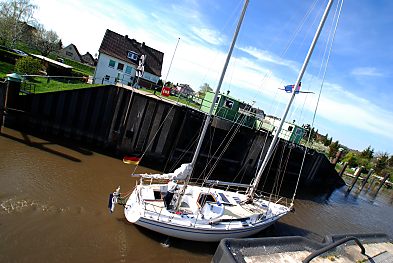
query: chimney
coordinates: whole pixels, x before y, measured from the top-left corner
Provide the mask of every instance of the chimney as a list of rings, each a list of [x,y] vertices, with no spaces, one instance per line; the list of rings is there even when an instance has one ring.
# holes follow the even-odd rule
[[[128,39],[128,35],[125,35],[124,38],[127,39]]]
[[[141,44],[141,48],[144,48],[145,44],[145,42],[142,42]]]

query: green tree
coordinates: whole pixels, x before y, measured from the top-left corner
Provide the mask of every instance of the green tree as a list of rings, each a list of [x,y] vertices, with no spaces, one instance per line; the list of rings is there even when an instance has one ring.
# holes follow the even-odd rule
[[[346,154],[342,160],[343,162],[347,162],[349,167],[354,167],[358,166],[358,163],[356,154],[354,152],[350,152]]]
[[[37,6],[32,4],[30,0],[12,0],[8,1],[0,1],[0,44],[8,46],[15,47],[15,44],[22,38],[23,34],[23,30],[25,26],[25,23],[30,23],[34,21],[33,14]]]
[[[337,141],[335,142],[331,144],[330,144],[329,148],[328,155],[330,158],[334,158],[336,155],[340,147],[339,142],[340,141]]]
[[[376,161],[374,169],[377,174],[381,175],[383,172],[388,166],[389,155],[385,152],[386,153],[381,153],[377,154]]]
[[[213,90],[208,83],[204,83],[200,88],[200,90],[198,92],[198,96],[202,98],[203,97],[205,96],[205,93],[209,91],[212,92]]]
[[[374,149],[371,148],[371,146],[368,146],[367,148],[360,153],[360,157],[365,158],[369,160],[371,160],[373,157],[374,153]]]
[[[388,159],[388,166],[392,168],[393,168],[393,155],[389,157],[391,158]]]
[[[324,147],[325,146],[329,146],[331,144],[332,138],[329,139],[328,134],[326,134],[323,140]]]
[[[41,69],[42,71],[43,66],[40,60],[32,58],[33,57],[25,57],[18,59],[15,65],[15,70],[19,73],[23,74],[30,75],[38,74]]]

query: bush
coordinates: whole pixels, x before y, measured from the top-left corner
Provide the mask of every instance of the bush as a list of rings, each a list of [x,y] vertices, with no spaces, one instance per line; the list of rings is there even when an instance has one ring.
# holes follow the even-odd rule
[[[18,59],[15,65],[15,71],[22,74],[32,75],[37,74],[42,70],[43,66],[40,60],[32,58],[33,57],[25,57]]]

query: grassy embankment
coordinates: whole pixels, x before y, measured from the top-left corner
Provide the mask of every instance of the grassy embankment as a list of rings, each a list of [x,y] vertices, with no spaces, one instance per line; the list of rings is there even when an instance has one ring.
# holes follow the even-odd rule
[[[14,65],[3,61],[0,61],[0,78],[5,78],[7,74],[12,73],[14,70]]]
[[[142,88],[141,90],[154,94],[155,93],[156,96],[175,101],[193,108],[200,109],[200,105],[196,104],[192,99],[183,97],[181,96],[173,96],[171,95],[167,97],[160,95],[162,94],[158,91],[154,92],[155,91],[154,90]]]

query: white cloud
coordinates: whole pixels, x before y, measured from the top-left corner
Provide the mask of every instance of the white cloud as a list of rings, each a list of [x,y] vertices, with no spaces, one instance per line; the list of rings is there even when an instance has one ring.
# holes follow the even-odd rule
[[[299,69],[296,62],[289,60],[284,59],[268,51],[255,48],[255,47],[248,46],[246,47],[239,47],[239,49],[256,58],[260,60],[268,62],[279,65],[285,66],[293,70],[294,71],[298,71]]]
[[[173,82],[190,84],[194,90],[198,90],[201,85],[206,82],[215,89],[226,57],[226,51],[221,51],[218,46],[228,41],[203,20],[196,7],[198,2],[194,1],[193,9],[178,5],[168,6],[163,9],[156,8],[153,13],[143,12],[134,4],[126,4],[122,10],[118,5],[97,2],[68,0],[51,1],[35,0],[40,7],[36,17],[48,29],[53,29],[60,35],[64,45],[71,43],[76,44],[81,53],[89,52],[93,54],[97,52],[103,36],[107,28],[119,33],[141,41],[165,54],[162,72],[162,79],[166,77],[177,39],[181,38],[168,79]],[[240,99],[273,101],[272,106],[274,108],[288,98],[285,93],[277,90],[290,80],[284,82],[282,78],[289,78],[288,73],[284,77],[278,70],[273,74],[266,65],[272,64],[289,68],[293,73],[298,71],[299,65],[294,61],[284,59],[273,53],[250,46],[237,48],[252,57],[242,57],[240,52],[235,52],[231,59],[223,85],[223,91],[229,87],[233,89],[249,91],[254,95],[257,90],[261,96],[256,98],[241,93]],[[366,131],[373,135],[393,139],[393,112],[385,110],[369,101],[353,94],[336,84],[326,83],[321,99],[318,111],[318,116],[344,127],[352,127],[356,130]],[[317,95],[297,95],[293,109],[297,114],[302,110],[304,98],[308,101],[303,105],[309,116],[314,111]],[[368,67],[362,67],[353,69],[352,74],[358,76],[383,76],[376,68]],[[308,85],[318,87],[320,82],[311,76],[304,76],[313,80],[318,85]],[[177,19],[173,19],[172,13],[178,14]],[[275,115],[282,114],[277,110],[273,110]],[[304,90],[308,89],[304,80]],[[269,106],[264,106],[263,110],[268,110]],[[172,12],[176,9],[182,12]],[[123,18],[119,19],[119,13]]]
[[[198,37],[207,42],[214,45],[220,45],[226,42],[226,37],[222,35],[218,32],[214,30],[208,28],[192,27],[191,29]]]
[[[359,67],[352,70],[351,74],[359,76],[374,76],[378,77],[379,76],[383,76],[383,73],[377,70],[376,68],[372,67]]]
[[[355,128],[355,130],[361,130],[393,140],[393,135],[391,132],[393,129],[393,112],[384,109],[363,98],[357,96],[345,90],[336,84],[327,83],[324,85],[324,89],[318,109],[318,116],[322,117],[340,125]],[[314,111],[315,104],[315,100],[308,108],[310,112]]]

